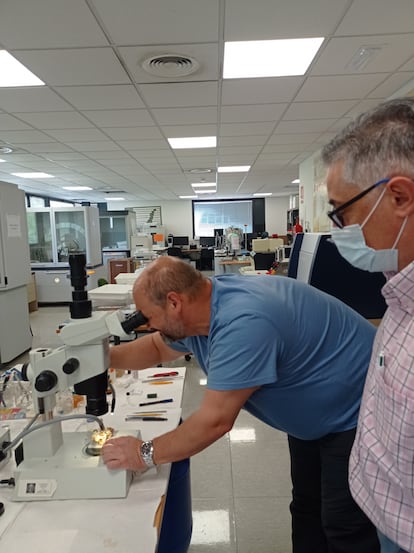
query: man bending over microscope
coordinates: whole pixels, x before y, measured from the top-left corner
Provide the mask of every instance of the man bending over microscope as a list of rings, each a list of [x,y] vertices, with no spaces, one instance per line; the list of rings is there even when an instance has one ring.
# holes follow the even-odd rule
[[[199,408],[176,429],[145,443],[131,436],[110,439],[103,448],[103,459],[109,469],[127,469],[142,471],[155,465],[182,460],[201,451],[231,430],[239,411],[243,408],[267,424],[288,434],[293,488],[291,505],[293,553],[379,553],[379,546],[374,528],[353,500],[348,487],[348,460],[354,438],[361,397],[376,328],[340,301],[310,286],[286,277],[258,276],[254,278],[232,275],[207,278],[190,265],[176,258],[164,256],[157,259],[142,272],[134,286],[134,298],[137,308],[156,332],[129,343],[111,347],[111,367],[138,370],[177,359],[188,353],[193,353],[208,379],[206,392]]]

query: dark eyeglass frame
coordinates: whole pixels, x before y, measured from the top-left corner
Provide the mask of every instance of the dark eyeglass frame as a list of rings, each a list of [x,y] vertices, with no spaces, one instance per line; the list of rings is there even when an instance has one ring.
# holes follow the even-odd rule
[[[341,212],[356,202],[378,186],[389,182],[391,178],[385,178],[376,182],[372,185],[359,193],[346,202],[340,205],[331,211],[327,212],[327,215],[330,219],[338,228],[342,228],[345,226]]]

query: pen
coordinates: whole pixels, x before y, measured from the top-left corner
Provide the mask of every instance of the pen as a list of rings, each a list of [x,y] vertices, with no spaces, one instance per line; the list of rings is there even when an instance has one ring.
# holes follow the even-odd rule
[[[168,418],[155,416],[151,417],[146,417],[131,415],[129,415],[125,417],[125,421],[135,420],[146,421],[152,421],[150,422],[159,421],[168,421]]]
[[[154,401],[149,402],[139,403],[139,407],[151,405],[166,403],[170,403],[173,402],[173,399],[171,398],[167,399],[166,399]]]
[[[172,381],[167,381],[163,380],[161,381],[153,381],[148,384],[153,385],[158,385],[171,384],[174,382]]]
[[[163,377],[176,376],[179,374],[178,371],[170,371],[172,372],[158,373],[151,376],[152,378]]]
[[[381,351],[379,354],[378,361],[380,369],[381,368],[383,368],[385,364],[385,357],[384,352]]]

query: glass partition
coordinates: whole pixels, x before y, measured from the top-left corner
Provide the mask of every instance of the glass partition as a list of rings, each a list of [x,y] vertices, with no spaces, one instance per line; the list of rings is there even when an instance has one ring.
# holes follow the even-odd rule
[[[52,241],[51,222],[49,210],[43,210],[45,211],[27,212],[28,233],[30,252],[30,257],[31,263],[49,263],[53,262],[53,250]]]

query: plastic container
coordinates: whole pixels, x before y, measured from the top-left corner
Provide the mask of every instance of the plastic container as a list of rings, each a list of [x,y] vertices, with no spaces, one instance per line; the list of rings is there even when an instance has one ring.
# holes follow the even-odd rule
[[[172,463],[170,476],[163,516],[158,546],[157,553],[186,553],[190,545],[192,532],[192,514],[191,495],[190,462],[188,458],[184,460]]]

